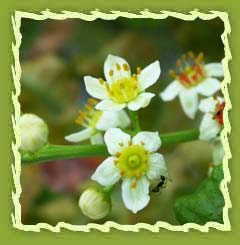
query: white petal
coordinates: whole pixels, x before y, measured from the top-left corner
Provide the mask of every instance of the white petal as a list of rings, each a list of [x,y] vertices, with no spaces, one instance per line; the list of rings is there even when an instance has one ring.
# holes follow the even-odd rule
[[[130,125],[131,121],[127,113],[123,110],[122,111],[118,111],[118,116],[119,118],[117,127],[123,128],[123,129],[128,127]]]
[[[202,99],[200,102],[199,107],[200,111],[207,113],[205,112],[214,112],[215,110],[216,105],[218,102],[218,100],[213,98],[214,97],[210,97],[208,98]]]
[[[200,129],[199,127],[200,133],[199,138],[202,140],[210,140],[216,138],[221,129],[221,128],[218,123],[217,120],[213,119],[213,115],[209,113],[206,113],[203,117],[202,122],[201,120]]]
[[[115,184],[120,178],[120,176],[119,169],[115,166],[114,162],[115,158],[113,157],[109,157],[103,161],[98,167],[93,175],[92,175],[91,179],[98,182],[100,184],[104,186],[107,186]]]
[[[130,69],[129,65],[126,60],[120,57],[112,55],[108,55],[107,59],[105,60],[104,67],[104,74],[107,81],[107,82],[111,84],[114,81],[119,80],[124,77],[130,77]],[[123,66],[124,64],[128,66],[129,70],[127,71],[123,69]],[[120,65],[121,69],[119,70],[117,70],[117,68],[116,64]],[[113,72],[113,76],[110,76],[109,73],[111,69]]]
[[[213,144],[213,162],[215,166],[221,164],[223,161],[224,154],[225,154],[223,146],[220,140],[219,140]]]
[[[123,180],[122,187],[122,195],[123,201],[126,207],[134,213],[136,213],[148,205],[150,198],[148,194],[149,192],[149,181],[145,178],[147,177],[142,177],[136,181],[136,187],[132,189],[132,184],[135,180],[130,178],[126,178]]]
[[[108,150],[109,153],[113,155],[114,154],[122,151],[122,147],[127,146],[130,140],[131,139],[129,135],[123,132],[121,129],[117,128],[112,128],[107,130],[104,136],[104,140],[107,146]],[[118,145],[120,144],[123,144],[123,146]]]
[[[199,84],[196,88],[198,92],[199,93],[205,96],[210,96],[217,92],[217,91],[221,89],[221,84],[217,79],[213,78],[206,78],[204,81]]]
[[[118,127],[118,123],[119,119],[118,115],[118,111],[103,111],[101,116],[98,121],[96,125],[96,128],[99,130],[105,131],[110,128]]]
[[[151,98],[155,96],[155,94],[151,93],[144,92],[140,94],[136,97],[136,98],[128,103],[128,108],[133,111],[135,111],[141,108],[144,108],[148,106],[151,100]]]
[[[224,98],[219,96],[217,96],[217,99],[220,104],[224,102]]]
[[[192,119],[194,118],[198,108],[198,96],[195,90],[196,89],[183,89],[179,95],[180,101],[180,102],[185,113],[188,117]]]
[[[180,92],[183,88],[183,86],[178,82],[180,81],[175,80],[169,84],[164,91],[159,94],[163,101],[170,101],[174,99]]]
[[[155,154],[151,154],[149,158],[149,165],[147,173],[147,177],[150,179],[159,179],[161,175],[162,176],[168,176],[168,171],[166,166],[165,161],[162,155],[158,153],[153,153]]]
[[[94,78],[90,76],[85,76],[84,79],[86,89],[89,94],[93,97],[101,100],[109,98],[109,96],[105,86],[101,84],[97,78]]]
[[[97,133],[91,136],[91,144],[103,144],[104,142],[102,133]]]
[[[143,132],[139,132],[136,136],[133,137],[132,141],[134,145],[142,145],[140,144],[144,143],[144,148],[150,152],[154,152],[158,150],[160,148],[161,142],[158,132],[147,132],[141,131]]]
[[[87,128],[79,132],[71,134],[67,136],[65,136],[65,140],[72,142],[80,142],[86,140],[90,138],[94,132],[94,129],[90,128]]]
[[[224,75],[223,65],[220,63],[210,63],[205,65],[205,69],[207,73],[207,76],[221,77],[225,76]]]
[[[121,103],[117,103],[111,100],[105,100],[101,101],[101,102],[97,104],[95,108],[98,110],[109,111],[118,111],[123,109],[126,105],[127,104]]]
[[[156,61],[154,62],[143,69],[138,77],[139,87],[140,85],[140,91],[142,91],[149,87],[155,83],[156,83],[159,78],[161,72],[160,65],[159,61]]]
[[[96,125],[96,128],[99,130],[105,131],[110,128],[121,127],[121,128],[125,128],[130,124],[130,120],[126,112],[124,111],[103,111],[103,112]]]

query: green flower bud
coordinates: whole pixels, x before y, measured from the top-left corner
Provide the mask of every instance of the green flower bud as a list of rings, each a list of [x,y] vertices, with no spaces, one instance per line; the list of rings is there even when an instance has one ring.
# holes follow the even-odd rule
[[[37,116],[33,114],[23,114],[20,118],[20,122],[19,127],[20,125],[20,131],[21,143],[20,150],[33,153],[37,151],[41,148],[47,143],[48,139],[48,127],[46,123],[40,118]]]
[[[111,204],[110,199],[108,193],[98,190],[91,188],[86,190],[82,193],[82,194],[79,201],[79,205],[84,215],[89,217],[90,218],[95,220],[104,218],[109,213],[111,208]]]

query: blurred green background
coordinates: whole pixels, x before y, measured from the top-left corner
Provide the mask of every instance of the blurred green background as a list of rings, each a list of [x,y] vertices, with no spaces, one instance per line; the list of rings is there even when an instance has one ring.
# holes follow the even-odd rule
[[[51,20],[37,21],[23,18],[21,27],[22,39],[20,50],[20,59],[22,70],[20,104],[23,113],[35,113],[46,121],[50,129],[50,142],[54,144],[69,144],[64,140],[64,136],[81,129],[74,122],[78,115],[78,111],[85,103],[88,97],[84,87],[83,76],[90,75],[97,77],[103,77],[103,64],[108,54],[122,56],[127,60],[134,71],[137,66],[144,67],[156,60],[160,60],[162,72],[160,80],[148,90],[157,94],[165,88],[172,79],[168,74],[168,70],[175,67],[176,60],[184,53],[190,50],[196,53],[204,52],[205,62],[220,62],[224,56],[223,44],[220,37],[224,29],[222,21],[218,18],[208,21],[201,20],[189,21],[184,21],[169,17],[164,20],[118,18],[113,21],[96,20],[92,22],[74,19],[58,21]],[[82,215],[78,205],[79,196],[84,189],[94,184],[89,178],[103,158],[82,158],[71,160],[65,160],[34,165],[23,166],[21,176],[22,193],[20,200],[22,208],[22,223],[27,224],[35,224],[39,222],[45,222],[55,225],[61,220],[73,224],[86,224],[93,221]],[[180,196],[194,192],[203,180],[207,177],[209,165],[212,161],[211,154],[211,148],[208,143],[196,141],[159,149],[164,154],[172,181],[167,183],[167,187],[157,194],[151,194],[151,200],[149,205],[137,214],[133,214],[125,208],[121,199],[120,186],[114,190],[112,198],[112,212],[104,219],[96,222],[101,223],[110,220],[123,224],[134,224],[140,222],[153,224],[157,221],[164,221],[174,224],[178,224],[174,216],[172,208],[175,201]],[[139,111],[142,129],[164,133],[198,127],[201,118],[199,114],[194,122],[184,115],[178,99],[164,104],[156,95],[148,107]]]

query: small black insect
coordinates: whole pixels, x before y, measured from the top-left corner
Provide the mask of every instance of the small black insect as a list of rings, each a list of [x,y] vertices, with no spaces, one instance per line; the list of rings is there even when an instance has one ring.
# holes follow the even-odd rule
[[[159,192],[161,188],[163,188],[165,185],[167,181],[167,178],[166,177],[161,175],[160,177],[160,181],[157,185],[157,186],[152,189],[152,192]]]

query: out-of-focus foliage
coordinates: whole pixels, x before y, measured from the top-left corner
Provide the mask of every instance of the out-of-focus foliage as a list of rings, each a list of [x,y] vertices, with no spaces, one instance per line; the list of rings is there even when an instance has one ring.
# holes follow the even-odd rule
[[[160,61],[162,72],[160,80],[148,90],[156,94],[147,108],[141,110],[139,114],[142,129],[164,133],[198,127],[200,115],[193,121],[186,118],[177,99],[171,102],[163,103],[158,95],[172,79],[168,74],[168,70],[175,67],[176,60],[184,53],[191,50],[197,53],[203,51],[205,56],[205,62],[220,62],[224,56],[223,45],[220,36],[224,30],[222,21],[218,19],[207,21],[200,20],[190,21],[184,21],[173,18],[162,20],[119,18],[113,21],[106,21],[98,19],[92,22],[73,19],[58,21],[51,20],[37,21],[23,18],[21,27],[22,39],[22,44],[20,48],[20,59],[22,70],[20,104],[23,113],[33,113],[44,119],[49,127],[49,141],[54,144],[70,144],[64,140],[64,136],[82,129],[74,122],[78,115],[78,110],[83,107],[88,97],[83,82],[83,76],[90,75],[97,77],[103,77],[103,63],[109,53],[124,57],[129,63],[134,71],[138,65],[142,68],[156,60]],[[21,180],[22,186],[21,203],[23,211],[21,216],[24,224],[34,224],[38,222],[47,222],[54,225],[61,220],[75,224],[85,224],[92,221],[82,215],[78,205],[79,196],[84,189],[96,183],[90,182],[90,176],[103,159],[97,158],[86,158],[82,159],[68,160],[47,163],[39,165],[23,166]],[[121,190],[119,186],[114,190],[112,198],[112,211],[107,218],[97,222],[101,223],[110,220],[123,224],[134,224],[138,222],[144,222],[152,224],[160,220],[174,224],[178,224],[173,212],[173,205],[177,198],[184,195],[193,193],[203,180],[207,177],[208,167],[212,160],[210,146],[206,143],[199,141],[162,148],[160,153],[164,154],[172,181],[167,182],[167,187],[157,194],[151,193],[151,201],[148,207],[134,215],[125,208],[121,199]]]
[[[177,200],[174,206],[174,211],[177,218],[180,224],[191,223],[195,223],[203,225],[207,222],[214,222],[223,223],[223,214],[224,200],[222,192],[220,190],[220,184],[223,178],[223,172],[222,165],[218,165],[213,171],[210,177],[206,180],[205,180],[194,194],[182,197]]]

